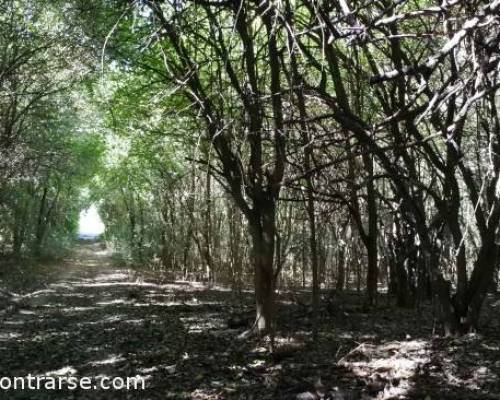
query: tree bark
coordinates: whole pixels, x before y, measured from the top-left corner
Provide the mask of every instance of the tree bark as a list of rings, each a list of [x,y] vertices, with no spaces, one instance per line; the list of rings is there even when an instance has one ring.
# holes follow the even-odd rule
[[[252,243],[251,256],[254,266],[255,295],[256,307],[256,317],[255,326],[260,334],[274,334],[275,296],[274,258],[275,244],[275,216],[274,207],[269,207],[259,213],[249,221]]]
[[[374,183],[374,163],[373,156],[367,154],[363,156],[365,167],[368,171],[367,194],[368,222],[368,233],[366,239],[366,244],[368,260],[367,273],[367,305],[372,306],[376,300],[378,285],[378,257],[377,238],[378,234],[377,229],[377,224],[378,214],[376,200],[376,193]]]

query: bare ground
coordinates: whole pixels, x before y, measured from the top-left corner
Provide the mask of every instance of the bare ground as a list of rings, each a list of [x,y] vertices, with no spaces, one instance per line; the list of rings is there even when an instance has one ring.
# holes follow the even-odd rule
[[[338,399],[500,399],[500,300],[490,298],[485,315],[488,323],[480,333],[447,340],[434,335],[432,309],[428,305],[419,311],[395,309],[384,305],[369,313],[363,311],[360,298],[354,294],[341,295],[323,309],[319,343],[311,344],[309,309],[285,294],[281,295],[277,350],[273,355],[268,352],[266,343],[255,339],[242,341],[235,338],[245,327],[227,328],[231,316],[248,312],[252,306],[252,294],[244,292],[237,296],[222,288],[207,288],[201,284],[185,282],[167,282],[156,276],[122,268],[96,243],[81,245],[70,259],[51,267],[30,284],[23,282],[24,292],[14,286],[18,293],[0,314],[0,377],[74,375],[80,377],[123,377],[140,375],[146,379],[146,391],[63,390],[59,391],[0,391],[0,399],[292,399],[299,395],[311,399],[323,396]]]

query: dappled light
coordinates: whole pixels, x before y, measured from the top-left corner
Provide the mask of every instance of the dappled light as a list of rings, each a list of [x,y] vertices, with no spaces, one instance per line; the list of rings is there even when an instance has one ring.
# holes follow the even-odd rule
[[[311,316],[303,311],[302,300],[291,302],[286,292],[280,296],[280,317],[274,352],[270,353],[266,341],[235,339],[245,326],[228,327],[235,311],[242,316],[251,306],[251,295],[231,299],[231,292],[215,289],[201,283],[194,285],[163,281],[160,274],[157,279],[115,265],[110,254],[104,255],[89,250],[99,248],[98,242],[83,245],[73,257],[79,259],[80,264],[74,264],[70,258],[61,269],[61,283],[53,282],[49,287],[18,296],[22,312],[5,317],[0,330],[1,370],[9,366],[15,374],[90,376],[99,377],[116,376],[126,369],[128,375],[145,377],[152,399],[158,391],[174,399],[239,398],[250,392],[260,399],[293,398],[298,394],[315,393],[317,378],[331,393],[346,399],[424,399],[427,393],[468,389],[471,395],[496,384],[500,365],[495,356],[500,345],[500,338],[484,341],[477,334],[458,339],[431,339],[432,326],[418,323],[414,314],[404,311],[392,314],[382,309],[373,313],[373,320],[367,318],[355,294],[344,294],[342,302],[351,306],[340,308],[333,314],[324,309],[320,332],[321,343],[319,347],[311,347]],[[482,360],[482,365],[463,364],[458,356],[465,345],[469,359]],[[38,357],[48,353],[52,354],[51,358]]]
[[[500,0],[257,0],[0,0],[0,400],[482,400],[500,400]],[[33,378],[52,387],[23,387]],[[123,387],[131,379],[141,379],[144,387]]]
[[[368,382],[372,391],[376,392],[383,391],[383,395],[378,396],[379,400],[403,397],[407,395],[413,387],[412,379],[420,370],[425,365],[430,361],[430,350],[429,345],[426,341],[418,340],[411,341],[391,342],[379,345],[375,345],[368,343],[363,343],[352,350],[339,361],[338,365],[343,366],[355,376]]]
[[[46,371],[38,376],[60,376],[73,375],[77,373],[76,369],[70,366],[66,366],[61,368],[57,370],[50,371]]]
[[[90,361],[89,363],[91,366],[108,365],[116,364],[118,362],[123,362],[127,360],[123,357],[123,356],[111,354],[108,358],[102,360],[94,361]]]

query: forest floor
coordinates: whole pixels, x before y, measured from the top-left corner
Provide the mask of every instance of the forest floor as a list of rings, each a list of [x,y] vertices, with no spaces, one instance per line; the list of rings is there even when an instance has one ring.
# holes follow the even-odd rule
[[[96,242],[79,245],[72,257],[37,275],[31,274],[32,286],[22,279],[2,283],[16,293],[10,306],[0,312],[0,376],[57,376],[69,374],[94,378],[142,375],[146,380],[146,391],[55,391],[46,392],[0,391],[0,399],[293,399],[313,399],[324,392],[336,400],[379,399],[500,399],[500,299],[490,298],[485,313],[489,323],[480,333],[458,338],[443,338],[433,335],[433,320],[430,306],[418,311],[396,309],[382,305],[368,314],[361,305],[361,298],[354,294],[339,295],[322,310],[319,340],[315,346],[311,342],[309,308],[286,294],[281,294],[276,352],[270,355],[266,343],[253,339],[240,340],[235,337],[245,328],[229,329],[228,322],[236,315],[247,315],[252,308],[252,294],[248,291],[236,296],[231,291],[188,282],[167,282],[153,275],[122,268]]]

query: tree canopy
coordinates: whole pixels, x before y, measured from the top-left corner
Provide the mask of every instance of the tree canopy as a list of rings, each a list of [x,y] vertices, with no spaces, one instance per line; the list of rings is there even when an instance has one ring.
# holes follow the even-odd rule
[[[440,334],[459,335],[482,329],[481,311],[489,292],[497,290],[500,216],[500,121],[499,112],[500,30],[500,2],[484,0],[362,0],[333,2],[309,0],[91,0],[4,0],[0,6],[0,252],[7,265],[66,254],[76,242],[79,213],[95,203],[106,227],[103,239],[127,264],[160,273],[172,280],[188,280],[229,287],[235,294],[250,288],[255,296],[255,316],[241,337],[268,336],[272,347],[278,327],[279,293],[309,286],[313,340],[317,340],[326,291],[358,291],[366,311],[379,307],[383,298],[397,307],[417,308],[430,303],[438,316]]]

